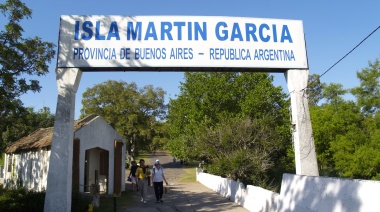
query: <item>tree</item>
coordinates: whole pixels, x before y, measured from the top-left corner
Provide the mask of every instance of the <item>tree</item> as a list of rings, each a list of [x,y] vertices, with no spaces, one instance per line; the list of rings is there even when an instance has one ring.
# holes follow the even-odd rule
[[[351,122],[352,124],[351,128],[344,134],[340,134],[331,145],[331,148],[334,152],[334,160],[339,176],[352,178],[369,179],[380,179],[380,147],[379,143],[380,135],[380,113],[379,115],[380,102],[379,98],[380,92],[380,62],[377,58],[374,63],[370,62],[368,66],[357,73],[357,76],[360,81],[360,85],[352,89],[351,92],[357,99],[356,108],[355,112],[361,117],[355,122]],[[352,116],[347,116],[347,113],[341,116],[341,119],[348,123]]]
[[[4,21],[4,29],[0,33],[0,120],[0,129],[2,134],[7,126],[15,121],[9,118],[24,111],[22,102],[18,99],[20,95],[24,94],[28,91],[39,92],[41,88],[37,79],[32,79],[28,81],[25,78],[26,75],[35,76],[41,76],[48,73],[48,65],[55,55],[54,44],[49,42],[43,42],[40,37],[28,38],[22,37],[23,29],[20,24],[21,19],[31,19],[32,12],[25,4],[18,0],[8,0],[0,6],[0,12],[9,22]]]
[[[375,62],[369,62],[369,66],[361,70],[361,72],[357,72],[357,77],[360,81],[360,86],[353,88],[351,92],[358,100],[358,105],[362,108],[363,112],[371,114],[377,112],[380,108],[380,60],[376,58]]]
[[[4,130],[2,134],[3,146],[0,148],[4,149],[6,145],[14,142],[21,138],[30,134],[36,130],[40,128],[54,127],[54,115],[50,113],[50,108],[46,107],[35,112],[33,107],[29,107],[18,114],[9,114],[9,117],[6,119],[13,120],[12,124],[7,125]]]
[[[260,161],[251,161],[255,154],[268,154],[269,165],[273,163],[273,169],[265,170],[265,176],[260,174],[263,170],[252,170],[258,173],[255,183],[263,183],[269,185],[268,179],[272,179],[285,169],[283,157],[287,157],[288,151],[291,147],[291,141],[289,111],[289,102],[281,87],[272,86],[273,77],[266,73],[212,72],[201,72],[195,73],[185,72],[185,82],[181,84],[180,93],[177,99],[170,100],[168,120],[170,138],[167,145],[171,152],[182,159],[201,160],[211,164],[209,169],[216,173],[222,173],[227,176],[236,175],[231,164],[244,169],[240,166],[259,167],[252,164]],[[233,144],[246,138],[239,136],[233,139],[232,135],[247,131],[246,140],[252,140],[252,136],[258,139],[257,145],[245,146],[247,150],[243,151],[239,148],[232,148]],[[241,159],[237,160],[245,163],[229,163],[220,172],[218,167],[226,161],[221,156],[226,157],[221,151],[227,148],[230,143],[231,152],[227,153],[231,159],[236,156]],[[266,136],[258,136],[259,126],[267,132]],[[235,178],[246,181],[252,180],[240,175]],[[250,122],[255,124],[242,125],[238,122]],[[263,152],[259,151],[261,147],[272,151]],[[248,152],[256,152],[252,156]],[[226,128],[231,125],[231,129]]]
[[[251,120],[250,118],[229,118],[222,120],[214,127],[205,128],[200,130],[192,140],[195,147],[192,152],[200,156],[206,161],[211,164],[208,168],[208,171],[219,176],[225,176],[231,179],[242,182],[246,184],[252,184],[264,187],[268,187],[270,183],[269,171],[274,168],[275,162],[272,155],[280,148],[272,143],[275,141],[280,140],[279,135],[273,127],[274,123],[273,117],[265,116],[260,119]]]
[[[365,179],[380,179],[380,147],[379,143],[380,133],[380,125],[379,102],[378,97],[380,92],[379,85],[379,79],[380,75],[379,68],[379,59],[373,63],[369,63],[369,67],[362,69],[362,72],[356,72],[361,84],[357,87],[351,89],[351,93],[356,97],[357,101],[350,101],[344,100],[343,95],[347,92],[341,84],[333,83],[323,88],[322,93],[327,102],[319,106],[311,107],[311,114],[314,138],[317,152],[317,157],[321,175]]]
[[[157,149],[160,142],[160,138],[164,135],[162,123],[158,120],[165,118],[166,111],[166,107],[164,103],[164,98],[165,92],[160,88],[155,88],[151,85],[145,86],[139,89],[135,83],[128,83],[121,81],[108,80],[91,88],[87,88],[83,95],[82,103],[83,107],[81,110],[81,117],[91,114],[96,114],[101,116],[119,133],[124,137],[127,142],[126,146],[129,155],[133,157],[137,156],[140,151],[153,151],[155,146]]]
[[[355,102],[351,101],[341,101],[334,104],[326,103],[320,106],[315,106],[310,108],[310,113],[312,122],[314,142],[315,142],[318,163],[319,167],[320,175],[325,176],[339,176],[339,170],[337,169],[335,164],[337,151],[340,151],[346,148],[339,149],[336,143],[339,137],[343,136],[353,131],[361,128],[362,116]],[[345,145],[342,142],[341,145]]]
[[[333,104],[337,104],[340,102],[344,101],[343,94],[344,96],[347,92],[347,90],[343,89],[343,85],[338,83],[331,83],[328,85],[324,86],[324,88],[322,94],[323,98],[326,99],[327,103]]]
[[[307,93],[310,107],[315,106],[317,106],[321,99],[323,98],[322,93],[323,88],[325,85],[325,83],[321,83],[320,80],[320,75],[316,74],[314,74],[309,76],[308,80]]]
[[[338,136],[336,140],[332,145],[332,149],[335,151],[334,158],[336,169],[341,177],[380,180],[380,149],[379,138],[380,140],[379,113],[375,117],[369,116],[362,120],[360,127],[354,126],[350,131],[343,135]]]

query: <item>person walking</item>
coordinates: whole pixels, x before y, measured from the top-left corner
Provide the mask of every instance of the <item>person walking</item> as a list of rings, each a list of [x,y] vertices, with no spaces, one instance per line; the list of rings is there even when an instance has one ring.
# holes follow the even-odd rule
[[[148,182],[147,173],[151,171],[149,169],[146,165],[145,167],[145,161],[142,159],[140,159],[140,165],[137,169],[136,174],[136,179],[140,190],[141,196],[141,202],[146,203],[147,192],[148,186]]]
[[[168,183],[165,177],[163,168],[158,160],[157,162],[156,160],[155,167],[152,173],[152,178],[155,194],[156,199],[156,203],[163,202],[163,200],[162,199],[164,190],[163,186],[163,182],[164,180],[167,186],[168,184]]]
[[[136,183],[136,172],[138,167],[136,161],[132,161],[131,164],[131,169],[129,175],[130,180],[131,178],[132,190],[135,191],[135,189],[138,190],[138,187]]]

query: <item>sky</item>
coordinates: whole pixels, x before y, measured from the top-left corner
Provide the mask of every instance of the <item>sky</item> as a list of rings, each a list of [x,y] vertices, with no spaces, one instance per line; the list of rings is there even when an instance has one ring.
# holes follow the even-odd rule
[[[58,47],[58,38],[60,19],[60,15],[107,15],[130,16],[161,16],[165,15],[172,16],[223,16],[299,20],[303,22],[309,66],[309,74],[322,74],[380,25],[380,1],[376,0],[368,1],[342,1],[320,0],[316,1],[296,0],[285,1],[275,0],[270,1],[240,0],[229,1],[225,0],[198,0],[184,1],[180,0],[140,1],[118,1],[114,0],[102,1],[77,1],[69,0],[61,1],[39,0],[25,0],[24,3],[33,11],[31,19],[24,20],[20,23],[24,29],[24,36],[29,37],[39,36],[43,41],[54,42]],[[82,76],[76,96],[75,119],[80,116],[82,94],[88,89],[107,80],[121,80],[129,83],[134,82],[140,87],[151,84],[155,87],[160,87],[167,92],[165,99],[166,104],[170,98],[175,99],[179,92],[180,83],[184,81],[184,72],[138,72],[84,72]],[[354,51],[322,77],[321,81],[327,83],[341,83],[344,88],[352,88],[359,85],[356,73],[364,68],[368,67],[368,62],[380,57],[380,30],[378,30]],[[42,90],[38,93],[29,92],[21,96],[24,106],[33,107],[37,110],[47,106],[55,114],[58,94],[55,75],[56,61],[56,56],[49,65],[49,73],[39,79]],[[274,85],[283,87],[284,91],[288,92],[284,74],[280,73],[271,73],[274,77]]]

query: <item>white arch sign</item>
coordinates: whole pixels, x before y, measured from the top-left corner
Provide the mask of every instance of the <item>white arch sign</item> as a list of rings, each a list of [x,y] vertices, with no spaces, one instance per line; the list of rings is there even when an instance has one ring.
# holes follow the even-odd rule
[[[302,21],[296,20],[265,19],[257,18],[193,16],[138,16],[134,17],[126,16],[62,16],[61,21],[59,43],[58,68],[113,68],[117,67],[132,68],[208,68],[283,69],[308,69],[303,27]]]
[[[56,111],[45,202],[45,211],[71,211],[73,136],[75,101],[75,97],[83,71],[132,71],[248,71],[283,72],[287,80],[292,106],[293,133],[296,167],[297,174],[319,176],[312,134],[308,103],[303,89],[307,86],[308,72],[308,62],[302,21],[298,20],[265,19],[259,18],[235,17],[191,16],[89,16],[63,15],[60,22],[57,67],[56,71],[58,91],[58,98]]]

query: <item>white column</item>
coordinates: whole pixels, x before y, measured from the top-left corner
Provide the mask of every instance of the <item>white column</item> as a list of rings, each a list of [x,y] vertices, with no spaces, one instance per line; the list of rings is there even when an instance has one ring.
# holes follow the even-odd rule
[[[56,73],[56,77],[58,89],[58,97],[54,125],[54,130],[50,156],[46,195],[44,209],[45,212],[71,212],[72,174],[73,141],[74,134],[73,130],[74,126],[75,96],[78,88],[82,73],[78,68],[57,68]]]
[[[288,88],[290,93],[291,101],[292,122],[293,128],[293,137],[295,156],[296,170],[296,174],[300,175],[315,176],[319,176],[318,166],[316,156],[314,142],[312,132],[312,127],[311,123],[307,97],[306,90],[308,79],[309,70],[288,70],[285,74],[286,79]]]

